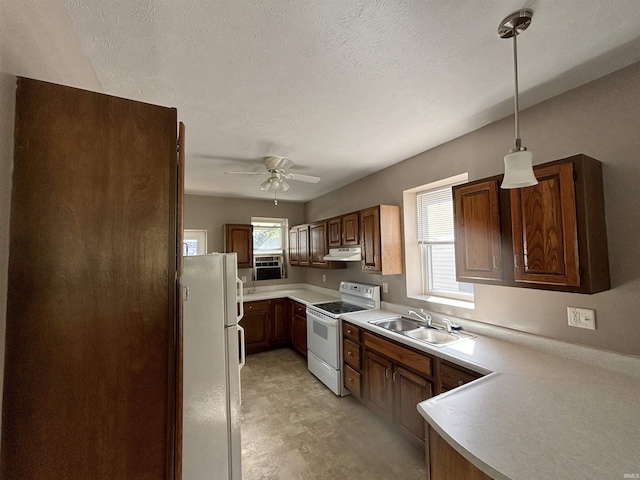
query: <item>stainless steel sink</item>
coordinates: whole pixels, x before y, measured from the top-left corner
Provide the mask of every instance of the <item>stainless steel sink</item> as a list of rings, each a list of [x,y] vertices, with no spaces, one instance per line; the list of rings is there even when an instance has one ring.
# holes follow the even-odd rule
[[[429,328],[417,331],[407,332],[405,336],[434,345],[443,346],[452,344],[460,340],[461,338],[455,334]]]
[[[371,324],[428,344],[439,347],[447,346],[466,339],[473,338],[475,336],[464,333],[458,331],[454,332],[448,332],[439,327],[433,326],[429,326],[425,323],[409,318],[401,316],[395,316],[383,319],[370,321]]]
[[[380,320],[371,321],[370,323],[386,329],[391,330],[395,332],[402,333],[411,331],[418,330],[425,327],[421,323],[415,320],[400,316],[391,317]]]

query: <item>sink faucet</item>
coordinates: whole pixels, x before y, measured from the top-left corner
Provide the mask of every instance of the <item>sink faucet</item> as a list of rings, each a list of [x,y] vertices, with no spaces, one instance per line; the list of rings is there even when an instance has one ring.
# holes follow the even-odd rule
[[[425,310],[421,309],[420,308],[420,313],[418,313],[412,310],[409,310],[408,313],[410,315],[412,314],[417,317],[423,322],[424,322],[429,326],[431,326],[432,320],[432,318],[430,314],[423,311]]]
[[[449,319],[445,318],[443,318],[441,319],[444,324],[445,324],[445,328],[447,332],[451,333],[453,331],[452,327],[452,323]]]

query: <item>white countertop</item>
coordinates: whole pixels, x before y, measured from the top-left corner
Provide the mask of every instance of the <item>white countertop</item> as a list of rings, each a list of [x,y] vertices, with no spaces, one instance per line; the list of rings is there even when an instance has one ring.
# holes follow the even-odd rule
[[[418,409],[427,422],[461,454],[487,474],[497,479],[623,479],[625,474],[637,475],[626,478],[640,478],[640,378],[484,336],[480,336],[446,347],[433,347],[368,323],[369,321],[397,315],[390,311],[376,310],[342,315],[344,319],[388,338],[488,375],[478,380],[420,403]]]
[[[339,292],[326,289],[315,288],[317,289],[293,286],[295,287],[287,289],[283,288],[278,289],[258,290],[252,293],[245,292],[242,299],[246,302],[260,300],[282,298],[288,298],[306,305],[335,300],[340,297]]]

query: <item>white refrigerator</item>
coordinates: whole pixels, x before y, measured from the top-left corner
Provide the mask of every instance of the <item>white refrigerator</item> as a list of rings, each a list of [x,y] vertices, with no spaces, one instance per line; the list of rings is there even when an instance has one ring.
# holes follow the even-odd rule
[[[184,268],[182,277],[183,293],[183,454],[182,460],[183,476],[184,480],[241,480],[240,395],[240,370],[244,364],[244,332],[237,322],[243,317],[242,300],[242,283],[237,277],[237,261],[235,253],[184,257]]]

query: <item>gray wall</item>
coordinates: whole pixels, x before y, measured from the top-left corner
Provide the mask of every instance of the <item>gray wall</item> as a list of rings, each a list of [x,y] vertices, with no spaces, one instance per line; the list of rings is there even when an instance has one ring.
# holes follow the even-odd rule
[[[250,224],[252,217],[288,218],[289,226],[304,223],[304,205],[300,203],[287,202],[279,201],[277,207],[272,200],[262,200],[191,195],[185,195],[184,212],[184,228],[207,230],[207,252],[223,252],[223,227],[224,223],[241,224]],[[299,283],[304,281],[304,269],[299,267],[288,267],[288,278],[277,281],[261,281],[256,285],[261,286],[274,284]],[[245,275],[251,280],[251,269],[240,269],[239,276]]]
[[[307,269],[305,278],[308,283],[334,288],[342,278],[381,284],[383,280],[389,283],[389,294],[383,295],[383,300],[418,307],[558,339],[636,355],[640,355],[640,224],[637,210],[640,205],[640,62],[525,110],[521,116],[521,132],[524,144],[533,152],[535,164],[583,153],[603,162],[607,228],[612,289],[595,295],[581,295],[519,288],[475,285],[475,310],[446,307],[408,299],[404,275],[383,277],[361,273],[357,265],[349,265],[347,271],[325,272]],[[402,191],[467,171],[470,181],[503,172],[503,157],[513,144],[513,116],[494,123],[305,204],[306,221],[315,221],[377,204],[402,205]],[[567,326],[566,306],[575,306],[596,309],[596,332]],[[322,273],[327,274],[327,283],[322,282]]]

